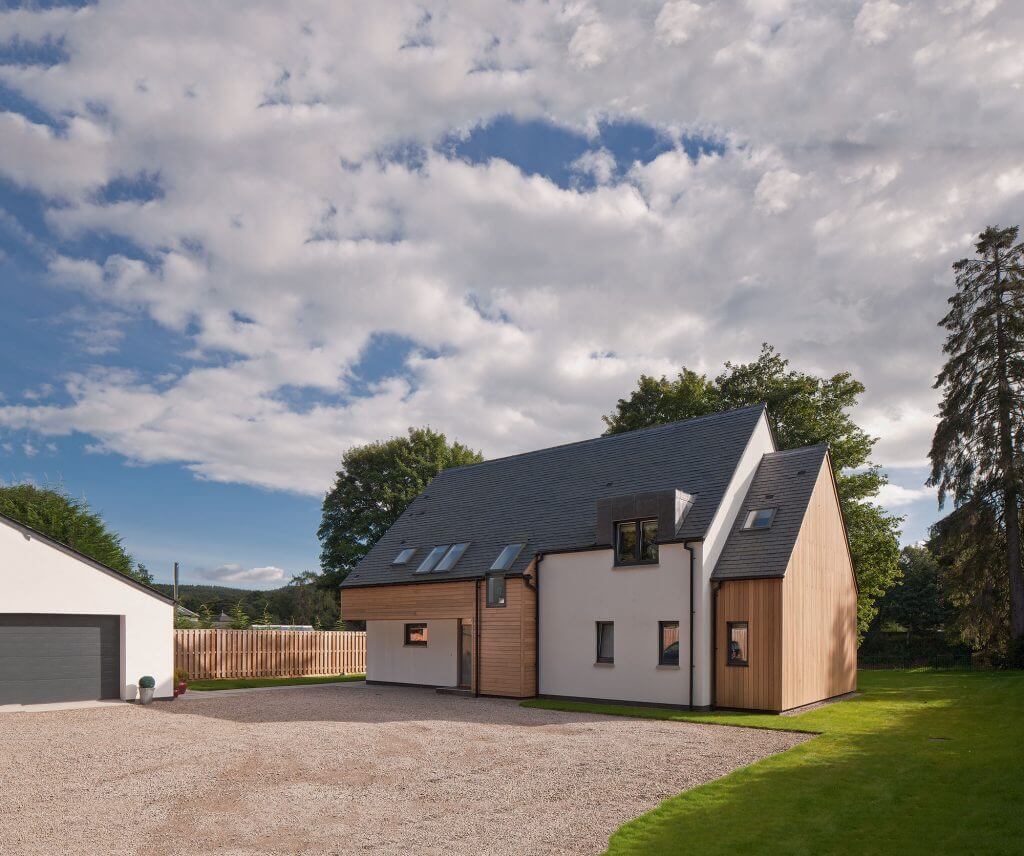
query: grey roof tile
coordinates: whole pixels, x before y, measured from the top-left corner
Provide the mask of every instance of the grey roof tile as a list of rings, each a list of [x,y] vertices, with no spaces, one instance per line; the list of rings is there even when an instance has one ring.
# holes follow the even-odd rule
[[[712,580],[782,577],[785,573],[823,461],[828,451],[824,444],[809,447],[764,454],[740,511],[732,525],[729,537],[712,574]],[[743,524],[750,509],[773,507],[777,509],[772,525],[767,530],[743,530]]]
[[[678,489],[696,497],[677,536],[684,539],[703,537],[742,454],[765,408],[761,405],[626,433],[592,439],[443,471],[411,505],[351,573],[342,587],[351,587],[428,580],[477,578],[485,574],[502,548],[509,543],[525,543],[510,572],[521,573],[538,552],[594,547],[597,500],[642,491]],[[441,574],[418,575],[413,572],[433,545],[467,542],[471,545],[452,571]],[[415,546],[418,552],[406,566],[391,565],[399,550]]]

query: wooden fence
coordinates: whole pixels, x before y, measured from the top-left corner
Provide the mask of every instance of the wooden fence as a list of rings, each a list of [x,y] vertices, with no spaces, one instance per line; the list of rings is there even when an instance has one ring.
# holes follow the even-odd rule
[[[230,678],[288,677],[365,673],[366,653],[365,632],[339,631],[223,630],[219,629],[175,629],[175,667],[185,669],[194,680]]]

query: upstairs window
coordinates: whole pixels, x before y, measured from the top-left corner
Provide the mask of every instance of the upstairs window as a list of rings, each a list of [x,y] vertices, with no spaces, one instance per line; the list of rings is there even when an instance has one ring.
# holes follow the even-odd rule
[[[490,568],[493,571],[506,571],[510,569],[525,544],[519,543],[517,544],[510,544],[504,547]]]
[[[428,573],[433,570],[440,560],[448,550],[450,545],[440,545],[433,548],[416,570],[416,573]]]
[[[658,522],[655,518],[635,521],[620,522],[616,525],[615,565],[649,564],[658,563]]]
[[[489,575],[486,580],[487,607],[504,607],[506,604],[506,582],[504,577],[500,575]]]
[[[416,551],[416,548],[406,548],[401,550],[393,560],[392,565],[405,565],[409,563]]]
[[[752,509],[748,513],[743,526],[743,530],[762,530],[770,528],[773,522],[777,508],[768,508]]]
[[[727,622],[727,638],[728,642],[727,661],[727,666],[748,666],[749,647],[749,635],[748,622],[744,621]]]
[[[596,624],[597,643],[596,648],[596,663],[614,663],[614,623],[610,621],[598,621]]]

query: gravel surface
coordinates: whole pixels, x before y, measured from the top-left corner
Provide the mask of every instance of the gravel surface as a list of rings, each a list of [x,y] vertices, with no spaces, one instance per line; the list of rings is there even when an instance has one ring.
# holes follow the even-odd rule
[[[198,854],[590,854],[600,852],[615,828],[675,794],[808,739],[792,733],[523,709],[513,701],[464,698],[425,690],[350,683],[252,692],[189,694],[172,703],[0,715],[0,852],[24,854]]]

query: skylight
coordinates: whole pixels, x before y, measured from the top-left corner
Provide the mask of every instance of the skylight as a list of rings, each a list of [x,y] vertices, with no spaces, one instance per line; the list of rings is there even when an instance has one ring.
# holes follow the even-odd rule
[[[433,548],[426,557],[417,569],[415,573],[428,573],[433,570],[440,560],[442,556],[446,553],[450,545],[440,545]]]
[[[468,547],[469,543],[460,543],[452,546],[434,570],[436,572],[444,572],[449,570],[456,564]]]
[[[406,548],[401,550],[393,560],[392,565],[405,565],[409,563],[416,551],[416,548]]]
[[[746,530],[763,530],[771,527],[777,508],[761,508],[749,510],[743,528]]]
[[[524,545],[520,543],[506,545],[499,554],[489,569],[493,571],[506,571],[510,569]]]

